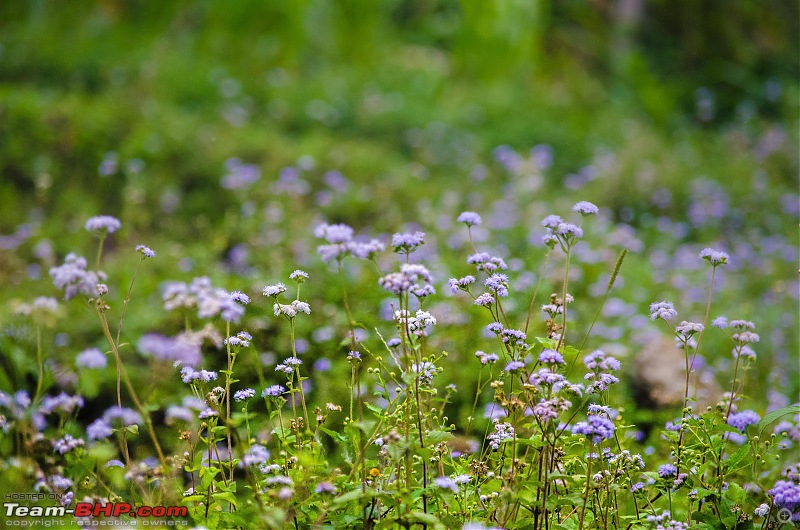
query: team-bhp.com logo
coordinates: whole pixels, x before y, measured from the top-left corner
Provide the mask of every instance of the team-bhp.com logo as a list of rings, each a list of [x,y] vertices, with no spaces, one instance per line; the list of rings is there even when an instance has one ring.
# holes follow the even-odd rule
[[[160,506],[144,506],[134,507],[128,503],[110,503],[103,505],[96,503],[88,503],[82,502],[76,504],[74,512],[75,517],[86,517],[90,516],[97,517],[102,515],[109,516],[118,517],[122,515],[127,515],[133,517],[185,517],[189,514],[187,507],[179,506],[172,506],[168,507]]]
[[[179,518],[188,516],[188,509],[184,506],[134,506],[129,503],[110,503],[102,504],[98,503],[80,502],[76,504],[74,509],[69,509],[63,506],[26,506],[16,502],[7,502],[3,504],[6,526],[22,527],[31,526],[53,526],[53,518],[63,518],[70,515],[76,518],[120,517],[133,518],[156,518],[156,520],[149,520],[141,519],[141,526],[168,526],[187,525],[186,521],[174,520],[168,520],[164,518]],[[88,522],[88,526],[109,526],[109,521],[94,519]],[[135,519],[128,519],[129,523],[134,523]],[[86,526],[87,522],[82,520],[81,525]],[[49,519],[49,524],[45,524],[45,518]]]

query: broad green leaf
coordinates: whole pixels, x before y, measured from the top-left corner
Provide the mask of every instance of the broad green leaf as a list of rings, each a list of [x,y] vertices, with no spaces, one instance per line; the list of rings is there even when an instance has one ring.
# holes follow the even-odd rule
[[[225,492],[219,492],[212,494],[212,499],[217,500],[222,500],[226,501],[230,503],[235,507],[237,507],[237,502],[236,498],[232,492],[227,491]]]
[[[410,513],[408,518],[409,522],[419,523],[432,525],[436,525],[438,522],[438,518],[431,514],[423,512],[418,511],[414,511]]]
[[[343,433],[332,430],[321,426],[320,429],[324,433],[329,435],[333,440],[339,443],[346,443],[350,440]]]
[[[425,436],[426,443],[437,444],[443,441],[452,439],[453,435],[449,432],[438,430],[428,432]]]
[[[723,464],[727,472],[731,472],[735,470],[737,465],[745,458],[750,454],[750,447],[748,443],[740,448],[732,455],[723,461]]]
[[[709,527],[715,530],[725,530],[726,528],[724,524],[716,517],[708,513],[704,512],[696,512],[692,514],[692,519],[701,523],[705,523]]]
[[[769,425],[778,419],[784,416],[800,414],[800,405],[790,405],[774,411],[773,411],[765,415],[757,425],[757,430],[760,434]]]
[[[346,493],[336,498],[333,502],[334,505],[342,505],[373,495],[368,491],[362,491],[361,489],[357,489]]]

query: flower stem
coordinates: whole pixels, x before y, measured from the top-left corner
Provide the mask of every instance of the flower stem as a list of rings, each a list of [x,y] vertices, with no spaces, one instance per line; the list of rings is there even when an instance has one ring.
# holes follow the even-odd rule
[[[37,325],[36,329],[37,343],[37,354],[38,376],[36,392],[34,398],[33,403],[37,403],[42,391],[44,371],[43,366],[42,337],[41,331],[41,327]]]
[[[230,387],[233,365],[230,341],[226,339],[227,366],[225,391],[226,407],[226,435],[229,458],[229,472],[230,480],[233,481],[232,447],[231,436],[231,417],[230,394]],[[230,339],[230,322],[226,322],[226,337]]]
[[[568,248],[566,255],[566,260],[564,280],[562,306],[563,311],[562,328],[556,348],[558,352],[564,342],[567,326],[566,327],[567,317],[567,292],[569,276],[569,269],[571,252]]]

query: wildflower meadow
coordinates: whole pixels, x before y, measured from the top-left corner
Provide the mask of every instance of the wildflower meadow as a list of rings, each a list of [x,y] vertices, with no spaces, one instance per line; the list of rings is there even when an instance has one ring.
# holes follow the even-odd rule
[[[640,32],[628,45],[593,24],[594,16],[617,24],[621,13],[598,6],[487,2],[298,3],[164,5],[105,1],[67,8],[50,2],[0,7],[7,17],[0,49],[0,320],[0,526],[37,527],[165,526],[260,529],[764,529],[800,527],[800,337],[798,327],[797,75],[781,44],[796,23],[741,4],[725,24],[750,19],[755,36],[744,52],[704,51],[707,69],[674,77],[645,62],[664,50],[648,41],[647,24],[684,31],[654,3],[637,16]],[[716,79],[718,64],[736,64],[754,58],[730,86]],[[615,56],[575,51],[565,34],[581,43],[610,41]],[[716,35],[711,21],[696,34]]]

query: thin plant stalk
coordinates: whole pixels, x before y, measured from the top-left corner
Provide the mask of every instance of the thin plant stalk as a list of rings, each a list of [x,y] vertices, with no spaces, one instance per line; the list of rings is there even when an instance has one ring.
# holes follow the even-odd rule
[[[567,292],[569,276],[569,269],[571,253],[571,248],[567,246],[566,253],[566,259],[563,292],[563,309],[562,328],[559,336],[559,340],[556,347],[556,351],[559,351],[564,341],[567,328],[567,313],[568,309],[567,305]]]
[[[36,392],[34,398],[33,403],[37,403],[42,391],[44,373],[43,360],[43,355],[41,326],[37,325],[36,327],[37,351],[37,356],[38,376]]]
[[[545,260],[542,265],[537,283],[535,288],[530,302],[525,325],[524,332],[527,334],[536,299],[544,276],[549,265],[551,254],[548,250],[545,256]]]
[[[230,394],[230,388],[233,364],[230,341],[228,340],[230,337],[230,322],[226,322],[226,343],[227,367],[225,389],[226,411],[226,435],[229,458],[229,475],[231,480],[233,480],[232,446],[231,435],[231,417]]]
[[[704,333],[708,320],[715,282],[715,278],[716,266],[712,268],[711,283],[707,300],[706,309],[703,324],[703,329],[701,330],[695,345],[693,354],[690,363],[689,358],[688,344],[686,345],[685,356],[685,385],[683,405],[679,435],[676,463],[677,473],[680,474],[682,446],[684,429],[683,423],[686,417],[689,397],[689,392],[690,376]]]
[[[138,411],[142,416],[151,439],[158,454],[160,462],[164,465],[166,462],[165,457],[154,431],[149,415],[142,405],[125,369],[115,341],[111,335],[105,315],[99,308],[95,307],[97,313],[100,320],[102,329],[107,341],[111,347],[113,353],[117,364],[118,374],[117,393],[118,403],[121,407],[120,377],[124,382],[135,405]]]

